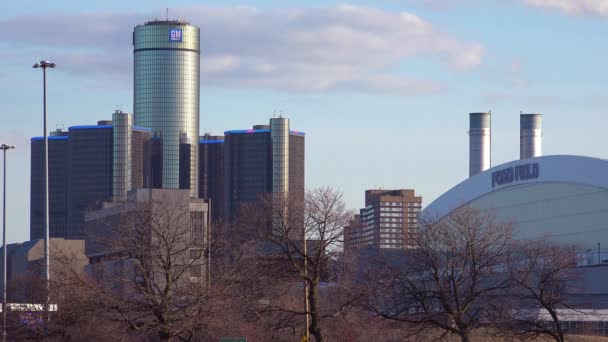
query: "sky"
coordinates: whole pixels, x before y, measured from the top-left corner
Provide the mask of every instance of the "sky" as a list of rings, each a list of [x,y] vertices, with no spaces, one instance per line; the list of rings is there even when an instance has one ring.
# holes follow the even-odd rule
[[[573,154],[606,158],[608,117],[604,114],[608,104],[604,89],[608,78],[606,33],[608,29],[608,0],[384,0],[337,2],[313,0],[282,0],[248,1],[223,0],[219,1],[170,1],[169,18],[182,18],[201,28],[201,85],[200,110],[201,132],[220,134],[229,129],[243,129],[265,122],[276,112],[290,118],[292,129],[306,132],[306,187],[332,186],[342,190],[348,207],[356,209],[364,205],[364,190],[372,188],[414,188],[426,204],[468,177],[468,113],[492,110],[492,166],[519,158],[519,113],[543,113],[543,154]],[[132,113],[132,52],[131,37],[134,26],[166,15],[167,1],[39,1],[26,0],[3,3],[0,13],[0,118],[0,142],[16,146],[7,155],[7,239],[8,243],[29,240],[30,137],[42,135],[42,73],[30,67],[37,61],[47,59],[59,65],[48,73],[48,124],[50,130],[109,119],[116,108]]]

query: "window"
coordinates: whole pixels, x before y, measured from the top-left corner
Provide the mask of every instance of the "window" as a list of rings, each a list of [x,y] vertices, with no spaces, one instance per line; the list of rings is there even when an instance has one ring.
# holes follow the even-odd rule
[[[196,264],[190,266],[190,277],[193,277],[198,278],[202,277],[202,265],[198,265]]]
[[[190,248],[190,259],[193,260],[197,260],[202,258],[203,256],[203,249],[199,248]]]
[[[190,211],[191,227],[191,242],[195,245],[201,245],[204,243],[203,236],[203,211]]]

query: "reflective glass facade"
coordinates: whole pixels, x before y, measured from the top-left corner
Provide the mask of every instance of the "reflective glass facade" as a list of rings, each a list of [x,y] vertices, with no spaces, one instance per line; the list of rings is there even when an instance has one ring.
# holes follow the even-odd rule
[[[100,121],[98,125],[73,126],[66,132],[53,132],[49,138],[50,218],[49,233],[51,238],[82,238],[84,214],[89,210],[100,207],[103,201],[124,200],[123,190],[147,187],[151,178],[150,158],[151,132],[147,128],[129,125],[130,113],[115,113],[116,125],[112,126],[112,121]],[[31,140],[31,184],[30,235],[31,240],[44,238],[43,216],[44,212],[44,170],[43,137],[36,137]],[[129,127],[129,131],[125,131],[124,127]]]
[[[113,199],[115,201],[122,201],[126,200],[127,191],[130,190],[130,186],[133,178],[131,174],[132,168],[131,164],[132,160],[132,135],[133,119],[132,115],[117,110],[113,115]]]
[[[270,118],[272,151],[272,171],[273,175],[272,182],[272,191],[274,196],[282,196],[289,191],[289,118]]]
[[[49,153],[49,177],[50,181],[49,198],[49,233],[50,237],[65,237],[68,233],[67,211],[68,157],[68,136],[50,136],[48,141]],[[31,140],[31,180],[30,193],[31,197],[30,202],[30,239],[40,239],[44,238],[44,192],[45,187],[44,180],[44,142],[42,137],[38,137]]]
[[[257,202],[263,194],[271,193],[275,195],[288,193],[290,197],[304,203],[304,193],[305,133],[289,130],[289,121],[284,118],[272,118],[269,125],[257,125],[249,130],[233,130],[225,132],[224,153],[224,202],[223,213],[225,222],[233,219],[237,216],[241,205]]]
[[[199,29],[185,22],[171,21],[154,21],[135,27],[133,36],[134,52],[134,103],[135,125],[151,128],[154,134],[160,137],[162,146],[162,188],[180,188],[180,135],[185,134],[192,141],[197,141],[199,134],[199,122],[200,46]],[[192,197],[198,196],[198,144],[191,143],[189,170],[182,170],[181,174],[188,174]]]
[[[95,126],[73,126],[69,128],[69,142],[68,153],[69,157],[68,172],[68,236],[72,238],[80,238],[84,236],[83,226],[85,211],[100,207],[103,201],[111,201],[113,188],[113,130],[111,125],[97,125]]]
[[[199,198],[210,199],[210,216],[212,221],[216,222],[223,219],[224,177],[224,136],[216,136],[206,135],[201,137],[199,144]]]

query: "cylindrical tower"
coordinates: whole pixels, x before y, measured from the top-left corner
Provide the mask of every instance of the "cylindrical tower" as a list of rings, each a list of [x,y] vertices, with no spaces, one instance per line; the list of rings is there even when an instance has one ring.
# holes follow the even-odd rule
[[[126,201],[127,191],[131,189],[131,181],[132,177],[131,173],[132,151],[132,137],[133,115],[117,110],[112,114],[113,142],[113,178],[112,193],[113,201]]]
[[[491,112],[486,113],[470,113],[470,126],[469,130],[470,142],[469,165],[469,177],[484,171],[491,167]]]
[[[281,117],[270,118],[271,141],[272,155],[272,187],[273,197],[282,196],[288,193],[289,189],[289,119]]]
[[[168,21],[152,21],[135,27],[133,35],[134,55],[134,112],[136,125],[151,128],[154,135],[161,137],[162,151],[162,188],[180,188],[180,135],[185,134],[192,142],[199,137],[200,35],[199,28],[192,26],[188,22],[166,20]],[[191,152],[188,172],[182,170],[181,174],[188,174],[192,198],[198,196],[198,144],[190,144]]]
[[[541,156],[542,154],[542,114],[526,114],[520,113],[520,159],[524,159]]]

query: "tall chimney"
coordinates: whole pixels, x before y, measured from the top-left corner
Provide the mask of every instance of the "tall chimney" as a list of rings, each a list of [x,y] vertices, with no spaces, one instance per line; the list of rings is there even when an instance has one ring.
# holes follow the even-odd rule
[[[542,154],[542,114],[526,114],[520,113],[520,159],[524,159],[541,156]]]
[[[470,113],[470,126],[469,131],[470,141],[469,164],[469,177],[486,170],[491,167],[491,112],[484,113]]]

